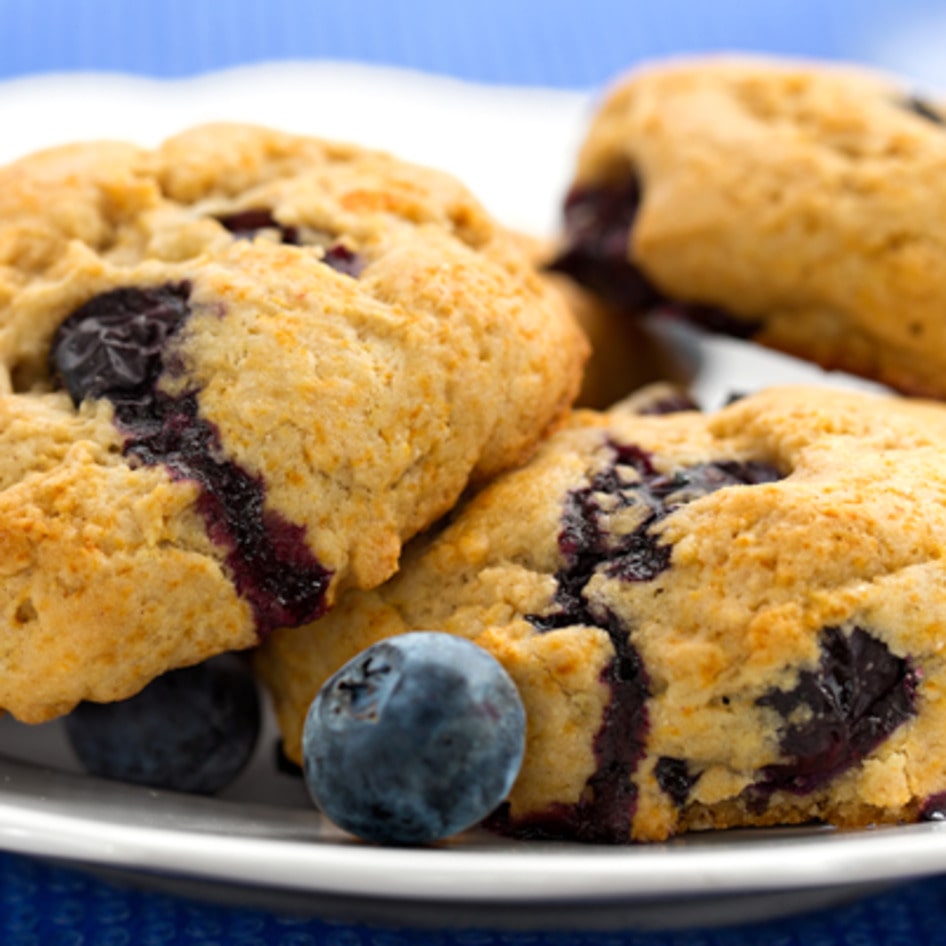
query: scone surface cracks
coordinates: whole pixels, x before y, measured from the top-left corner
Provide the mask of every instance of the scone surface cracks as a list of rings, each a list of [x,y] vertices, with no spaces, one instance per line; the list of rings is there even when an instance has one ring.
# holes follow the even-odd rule
[[[251,646],[277,626],[318,618],[347,586],[376,586],[396,569],[402,542],[447,512],[468,484],[522,461],[576,393],[586,344],[560,299],[539,280],[510,235],[451,177],[363,149],[251,127],[218,124],[190,130],[152,150],[108,143],[68,146],[24,158],[0,171],[0,357],[6,450],[0,464],[1,609],[9,631],[0,658],[0,705],[24,719],[41,720],[65,711],[78,700],[126,697],[161,671],[226,650]]]

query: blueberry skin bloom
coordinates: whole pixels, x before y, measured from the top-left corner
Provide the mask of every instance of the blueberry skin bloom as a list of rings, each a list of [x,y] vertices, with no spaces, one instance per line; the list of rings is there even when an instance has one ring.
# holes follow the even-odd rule
[[[316,805],[338,826],[369,842],[397,845],[423,845],[468,829],[493,812],[508,794],[519,771],[525,747],[525,711],[514,683],[499,663],[484,650],[466,639],[438,632],[418,631],[381,641],[362,652],[333,675],[323,686],[309,707],[303,731],[303,765],[307,787]]]
[[[207,795],[215,794],[230,784],[248,764],[257,743],[261,724],[261,704],[255,681],[241,659],[232,655],[223,655],[200,664],[167,672],[129,699],[113,703],[80,703],[65,720],[65,731],[73,750],[87,772],[95,776],[158,788]]]

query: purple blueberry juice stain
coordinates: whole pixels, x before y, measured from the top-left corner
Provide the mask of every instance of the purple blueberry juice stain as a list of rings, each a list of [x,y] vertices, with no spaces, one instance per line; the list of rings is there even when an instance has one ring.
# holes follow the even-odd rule
[[[646,751],[645,739],[649,726],[646,704],[649,693],[649,685],[644,667],[639,655],[630,643],[629,629],[612,614],[608,613],[598,623],[606,628],[615,650],[615,657],[604,670],[603,679],[611,691],[611,698],[605,711],[601,726],[595,738],[594,747],[598,767],[586,785],[591,791],[591,803],[578,806],[583,821],[581,840],[612,843],[626,842],[630,835],[631,823],[636,806],[637,790],[631,778]]]
[[[753,337],[762,327],[761,321],[737,317],[716,306],[671,299],[661,292],[629,258],[629,247],[642,196],[640,182],[634,174],[629,174],[623,181],[607,185],[574,187],[566,198],[564,208],[565,245],[562,251],[549,265],[549,269],[567,275],[618,309],[633,312],[657,311],[683,319],[708,331],[745,339]]]
[[[226,561],[239,594],[251,604],[261,637],[277,627],[298,625],[319,617],[326,609],[325,595],[333,574],[316,560],[305,541],[305,530],[265,507],[265,483],[223,455],[217,428],[199,415],[198,394],[195,390],[171,397],[157,388],[166,364],[167,344],[190,315],[190,285],[182,283],[149,288],[122,288],[95,297],[70,315],[55,332],[50,351],[50,372],[78,405],[85,397],[106,398],[114,405],[116,425],[125,437],[123,455],[145,465],[163,465],[175,479],[194,481],[201,487],[197,505],[212,540],[227,550]]]
[[[643,451],[633,447],[616,447],[618,465],[634,467],[641,479],[625,485],[614,467],[600,475],[592,482],[592,493],[605,492],[618,498],[618,508],[641,503],[650,512],[643,523],[632,533],[616,541],[612,538],[606,569],[608,575],[630,581],[650,581],[669,566],[671,550],[669,546],[662,545],[653,533],[653,527],[679,506],[728,486],[755,485],[780,479],[782,475],[770,465],[759,462],[718,461],[679,469],[670,474],[663,474],[657,471]]]
[[[636,651],[628,642],[628,631],[611,613],[598,620],[576,614],[573,622],[605,627],[612,640],[616,655],[603,670],[602,681],[610,688],[611,696],[594,742],[597,768],[587,781],[581,800],[574,805],[554,804],[542,812],[511,820],[507,806],[503,806],[484,824],[487,828],[515,837],[534,840],[572,839],[588,843],[620,844],[629,842],[632,818],[636,807],[637,790],[631,778],[645,751],[645,739],[648,727],[646,705],[649,689],[642,663]]]
[[[821,631],[821,656],[817,669],[801,671],[792,690],[772,690],[757,701],[759,705],[774,709],[785,721],[779,740],[780,751],[787,761],[762,768],[761,777],[748,791],[749,800],[761,808],[776,790],[804,796],[858,764],[916,712],[916,694],[920,674],[909,659],[893,655],[884,643],[858,626],[848,635],[835,626]]]
[[[292,245],[300,245],[299,231],[297,227],[280,224],[275,218],[270,210],[263,208],[252,208],[231,214],[215,217],[218,222],[237,237],[243,239],[251,239],[261,232],[267,230],[277,232],[282,243]]]
[[[946,124],[946,117],[935,107],[921,97],[912,96],[905,99],[900,103],[903,108],[924,119],[931,123],[942,126]]]
[[[565,248],[551,264],[550,269],[565,274],[619,308],[634,310],[648,309],[666,300],[639,268],[629,261],[629,248],[631,233],[641,199],[641,190],[636,176],[630,174],[623,182],[609,186],[573,188],[566,198],[564,208]]]
[[[281,243],[296,246],[307,246],[299,227],[279,223],[268,208],[253,208],[214,218],[239,239],[252,239],[262,231],[273,231],[278,233]],[[336,271],[355,279],[360,275],[365,265],[365,259],[341,243],[337,242],[329,246],[319,260]]]
[[[933,795],[926,799],[921,808],[918,816],[920,821],[928,821],[941,822],[946,821],[946,792],[941,792]]]
[[[682,808],[688,801],[690,792],[693,786],[699,780],[699,773],[692,773],[686,760],[673,757],[663,756],[658,759],[655,765],[655,778],[662,791],[667,794],[678,808]]]
[[[627,842],[638,795],[631,778],[644,755],[649,724],[646,704],[649,694],[646,669],[630,640],[631,629],[609,610],[599,606],[586,595],[586,586],[598,571],[619,580],[642,583],[651,581],[671,566],[671,547],[662,543],[653,528],[680,506],[724,487],[760,484],[781,479],[780,471],[763,462],[722,461],[700,464],[663,474],[655,467],[652,456],[640,447],[611,442],[606,446],[611,455],[610,463],[591,478],[587,486],[573,491],[566,498],[558,542],[565,564],[556,574],[557,587],[551,610],[526,617],[540,631],[582,625],[602,628],[608,633],[615,654],[602,675],[612,694],[594,743],[598,768],[589,780],[587,796],[573,806],[559,806],[514,824],[502,823],[502,830],[529,837],[573,837],[586,841],[618,843]],[[615,514],[633,505],[643,507],[640,525],[624,536],[612,532],[609,523]]]
[[[719,307],[694,303],[672,302],[665,307],[663,314],[679,318],[707,332],[739,339],[748,340],[754,338],[761,330],[763,326],[762,320],[737,317]]]
[[[337,243],[327,248],[321,261],[336,271],[356,279],[364,269],[365,259],[341,243]]]

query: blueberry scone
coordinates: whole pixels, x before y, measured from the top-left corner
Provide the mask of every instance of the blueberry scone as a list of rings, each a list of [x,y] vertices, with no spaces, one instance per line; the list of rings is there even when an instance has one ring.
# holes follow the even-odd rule
[[[606,413],[581,411],[546,441],[530,464],[503,476],[472,498],[441,530],[414,541],[397,576],[376,590],[349,593],[320,626],[278,631],[256,653],[257,667],[274,699],[289,756],[298,759],[304,714],[323,681],[354,654],[379,639],[420,628],[467,636],[493,654],[517,682],[528,716],[525,761],[508,800],[489,820],[493,828],[518,835],[614,842],[658,840],[688,830],[823,821],[846,827],[933,817],[945,807],[946,778],[946,407],[930,402],[802,386],[770,388],[704,414],[664,391],[645,405],[621,404]]]
[[[630,318],[566,275],[548,269],[545,263],[555,249],[550,242],[517,233],[521,246],[554,290],[561,293],[589,343],[589,355],[584,365],[581,387],[573,406],[596,409],[603,409],[628,396],[653,384],[668,383],[686,389],[693,380],[697,366],[692,358],[650,330],[643,321]]]
[[[733,334],[841,370],[873,379],[909,394],[946,398],[946,272],[940,262],[946,252],[946,113],[884,75],[848,66],[721,57],[650,65],[617,83],[595,114],[580,152],[565,210],[565,236],[554,266],[588,285],[623,309],[676,311],[711,330]]]
[[[453,178],[366,150],[252,127],[223,125],[192,129],[150,151],[116,142],[69,146],[33,155],[0,170],[0,610],[0,707],[31,723],[66,712],[78,701],[126,698],[160,672],[227,650],[249,647],[277,627],[308,623],[325,613],[343,587],[375,587],[395,571],[402,542],[444,514],[468,485],[522,461],[577,393],[586,344],[564,303],[535,272],[513,240]]]

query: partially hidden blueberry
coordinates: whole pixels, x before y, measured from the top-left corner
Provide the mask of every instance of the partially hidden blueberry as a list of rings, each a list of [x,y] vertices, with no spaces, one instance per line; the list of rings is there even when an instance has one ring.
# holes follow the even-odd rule
[[[363,839],[380,844],[411,845],[431,843],[470,828],[491,814],[504,801],[519,771],[525,747],[525,713],[516,686],[501,665],[483,649],[463,638],[432,631],[417,631],[378,642],[347,663],[327,681],[310,705],[303,731],[303,767],[307,786],[316,805],[338,826]]]
[[[134,697],[114,703],[81,702],[65,720],[65,732],[76,755],[89,775],[158,788],[207,795],[215,794],[229,785],[243,770],[252,755],[258,739],[261,722],[260,702],[255,680],[240,658],[233,655],[224,655],[195,666],[174,670],[155,679]]]

